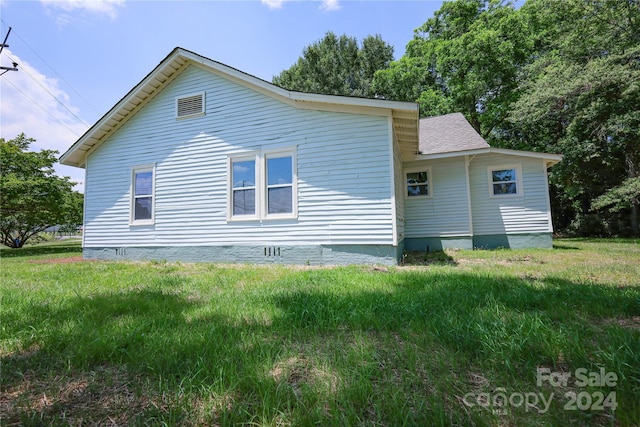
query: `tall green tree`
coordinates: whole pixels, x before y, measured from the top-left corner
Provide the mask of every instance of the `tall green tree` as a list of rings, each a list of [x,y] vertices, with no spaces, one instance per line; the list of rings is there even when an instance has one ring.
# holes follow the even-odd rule
[[[57,161],[56,150],[44,150],[37,152],[28,151],[29,145],[36,141],[21,134],[10,140],[0,139],[0,235],[1,243],[12,248],[20,248],[34,235],[56,225],[78,225],[82,223],[82,196],[73,190],[74,183],[67,177],[60,177],[56,175],[52,165]]]
[[[495,129],[500,127],[508,115],[509,104],[517,98],[518,72],[529,60],[533,47],[529,29],[526,22],[511,3],[495,0],[458,0],[447,2],[423,25],[414,31],[414,38],[408,43],[405,55],[399,60],[392,63],[389,68],[376,73],[373,85],[374,90],[390,99],[419,102],[422,117],[453,112],[462,112],[478,132],[485,137],[491,138]]]
[[[518,137],[513,142],[563,153],[565,158],[555,169],[551,182],[560,199],[561,213],[571,227],[582,234],[640,234],[638,196],[631,193],[637,186],[631,185],[640,174],[640,4],[635,0],[528,0],[521,12],[535,32],[536,56],[524,70],[519,100],[513,104],[510,120]],[[624,207],[619,203],[605,203],[621,194],[629,195],[629,203]]]
[[[582,234],[639,234],[639,211],[636,179],[640,173],[640,73],[640,3],[636,0],[529,0],[518,10],[510,3],[497,0],[458,0],[445,3],[424,25],[417,29],[403,57],[375,75],[373,89],[387,98],[419,102],[423,116],[460,111],[491,144],[511,148],[562,153],[565,161],[554,167],[550,175],[555,228],[568,228]]]
[[[353,96],[374,96],[371,86],[372,80],[376,71],[386,68],[393,59],[393,47],[386,43],[379,35],[366,37],[360,46],[355,38],[344,35],[338,36],[331,32],[327,32],[324,38],[306,47],[303,51],[302,55],[294,65],[273,78],[273,83],[286,89],[304,92]]]

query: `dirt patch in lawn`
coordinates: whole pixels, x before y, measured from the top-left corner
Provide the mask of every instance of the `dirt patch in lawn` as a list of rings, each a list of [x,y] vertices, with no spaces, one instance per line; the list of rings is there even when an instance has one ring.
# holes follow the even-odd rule
[[[31,420],[44,425],[64,424],[75,425],[125,425],[133,421],[145,419],[147,415],[159,415],[168,413],[169,405],[166,398],[145,389],[142,379],[131,375],[123,368],[116,366],[100,366],[93,370],[59,375],[50,375],[45,378],[32,371],[24,372],[20,381],[5,388],[0,393],[0,410],[7,425],[20,425],[26,420]]]
[[[635,316],[628,318],[622,318],[606,319],[604,323],[610,325],[616,325],[625,328],[635,329],[640,331],[640,316]]]

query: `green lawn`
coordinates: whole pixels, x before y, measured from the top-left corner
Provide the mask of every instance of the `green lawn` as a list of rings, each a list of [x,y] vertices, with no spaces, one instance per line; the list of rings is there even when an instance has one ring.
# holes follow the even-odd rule
[[[640,425],[640,240],[575,240],[563,239],[551,250],[458,251],[410,256],[412,265],[385,270],[364,266],[330,268],[141,262],[70,262],[81,253],[77,243],[48,244],[17,250],[1,249],[0,332],[1,379],[0,406],[1,425],[119,424],[218,425]]]

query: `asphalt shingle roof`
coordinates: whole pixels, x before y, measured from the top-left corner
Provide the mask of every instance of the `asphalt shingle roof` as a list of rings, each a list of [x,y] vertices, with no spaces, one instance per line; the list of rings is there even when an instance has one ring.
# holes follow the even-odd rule
[[[489,144],[481,137],[460,112],[445,115],[425,118],[420,119],[419,126],[419,149],[422,154],[435,154],[471,150],[476,149],[489,148]]]

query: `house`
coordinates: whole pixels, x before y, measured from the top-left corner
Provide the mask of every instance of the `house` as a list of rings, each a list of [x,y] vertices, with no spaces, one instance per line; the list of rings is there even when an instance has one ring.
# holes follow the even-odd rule
[[[416,103],[292,92],[182,48],[175,49],[60,157],[61,164],[85,168],[84,257],[102,259],[156,259],[194,261],[319,264],[375,263],[395,264],[405,251],[448,248],[550,246],[552,230],[546,170],[561,159],[556,155],[490,148],[459,113],[420,120]]]

